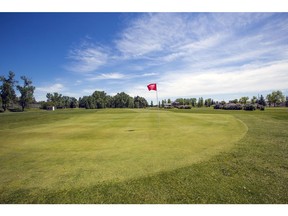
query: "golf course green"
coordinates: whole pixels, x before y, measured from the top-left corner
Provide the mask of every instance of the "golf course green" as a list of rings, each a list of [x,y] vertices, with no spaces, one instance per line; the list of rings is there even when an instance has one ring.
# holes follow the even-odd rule
[[[0,135],[1,139],[0,150],[0,203],[92,203],[102,202],[96,199],[85,201],[85,195],[67,195],[67,193],[77,190],[78,192],[101,185],[121,184],[143,178],[152,177],[159,174],[172,172],[196,164],[203,164],[216,157],[230,152],[246,135],[248,128],[245,123],[230,112],[214,113],[210,111],[206,113],[196,112],[176,112],[164,110],[138,109],[67,110],[15,113],[5,113],[0,115],[1,123]],[[54,197],[46,198],[53,193],[61,193]],[[126,202],[123,200],[116,203]]]

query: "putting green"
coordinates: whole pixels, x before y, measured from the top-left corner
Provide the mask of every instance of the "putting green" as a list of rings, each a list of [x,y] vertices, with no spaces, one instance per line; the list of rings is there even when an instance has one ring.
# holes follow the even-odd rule
[[[207,160],[212,156],[231,149],[235,143],[245,135],[247,128],[243,123],[231,115],[178,113],[166,111],[140,110],[112,110],[67,112],[63,111],[52,113],[38,114],[38,120],[29,121],[21,127],[11,128],[0,130],[1,140],[0,148],[1,152],[0,175],[0,182],[3,187],[51,188],[80,187],[100,183],[106,181],[120,181],[130,178],[135,178],[190,165],[197,162]],[[11,125],[16,123],[11,121]]]

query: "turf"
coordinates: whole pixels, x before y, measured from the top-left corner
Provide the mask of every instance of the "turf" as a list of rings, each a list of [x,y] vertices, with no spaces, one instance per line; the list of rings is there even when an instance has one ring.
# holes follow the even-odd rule
[[[288,176],[287,147],[287,109],[271,109],[264,112],[224,111],[216,111],[208,109],[194,109],[189,111],[119,110],[86,110],[28,113],[5,113],[0,115],[1,127],[0,199],[1,203],[287,203],[287,180]]]

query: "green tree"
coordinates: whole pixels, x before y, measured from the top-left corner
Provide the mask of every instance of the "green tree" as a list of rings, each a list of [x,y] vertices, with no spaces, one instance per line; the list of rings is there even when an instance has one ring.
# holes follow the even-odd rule
[[[203,97],[200,97],[198,100],[197,106],[199,107],[203,107],[204,104]]]
[[[163,99],[161,102],[161,107],[164,108],[165,101]]]
[[[128,108],[134,108],[134,99],[133,98],[129,96],[128,103]]]
[[[88,96],[84,96],[84,97],[81,98],[80,96],[79,101],[79,108],[84,108],[89,109],[88,106],[89,105],[88,102]]]
[[[190,101],[191,99],[191,103],[192,107],[195,107],[197,103],[197,99],[195,98],[191,98]]]
[[[278,106],[281,104],[279,103],[284,103],[285,101],[285,97],[282,92],[283,91],[277,90],[278,91],[273,91],[272,94],[273,102],[275,107],[277,105]]]
[[[98,108],[106,108],[107,95],[106,94],[104,91],[96,91],[91,95],[94,97],[95,103],[95,107]]]
[[[259,100],[258,103],[259,104],[263,106],[266,106],[266,103],[264,98],[263,95],[261,95]]]
[[[0,77],[0,82],[1,80],[2,84],[0,87],[0,94],[2,102],[2,107],[4,111],[6,111],[10,103],[16,100],[16,96],[14,88],[16,81],[14,80],[15,74],[14,72],[10,71],[7,80],[4,75]]]
[[[21,76],[21,79],[24,81],[23,86],[17,85],[17,89],[20,93],[21,95],[19,99],[19,102],[22,108],[22,111],[24,111],[25,107],[27,107],[28,104],[34,100],[34,96],[33,96],[35,88],[36,87],[32,86],[32,81],[26,77],[25,76]]]
[[[145,98],[139,96],[135,96],[137,97],[134,97],[134,108],[146,108],[148,105],[148,103]]]
[[[268,94],[267,93],[266,98],[268,102],[269,107],[272,105],[273,101],[272,94]]]
[[[240,103],[242,104],[246,104],[249,99],[249,97],[245,96],[247,97],[241,97],[239,100]]]
[[[233,99],[235,100],[230,100],[229,103],[233,103],[237,104],[238,103],[238,99]]]
[[[63,107],[64,106],[62,98],[62,94],[60,94],[56,92],[52,93],[54,94],[48,93],[46,94],[47,100],[47,102],[51,102],[53,106],[59,107]]]
[[[254,104],[257,102],[257,97],[255,96],[253,96],[251,100],[251,103]]]
[[[133,98],[131,97],[127,94],[123,92],[119,93],[117,93],[114,97],[115,108],[133,108]]]
[[[204,103],[206,107],[210,107],[212,104],[212,99],[210,98],[206,99],[205,98],[205,103]]]
[[[70,97],[70,108],[74,108],[78,107],[78,102],[76,98],[74,97]]]
[[[106,97],[106,107],[111,108],[115,108],[114,98],[112,96],[108,95]]]
[[[87,102],[87,108],[90,109],[96,109],[97,107],[96,106],[96,102],[94,97],[93,96],[89,96]]]

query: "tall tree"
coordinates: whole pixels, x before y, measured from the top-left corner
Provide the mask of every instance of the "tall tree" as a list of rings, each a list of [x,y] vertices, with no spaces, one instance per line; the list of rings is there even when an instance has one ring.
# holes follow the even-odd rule
[[[21,79],[24,81],[23,86],[17,85],[17,89],[20,93],[21,95],[19,99],[19,102],[22,108],[22,110],[23,112],[25,108],[28,104],[28,103],[32,102],[34,98],[33,96],[35,88],[36,87],[32,86],[32,81],[26,77],[25,76],[21,76]]]
[[[199,107],[203,107],[204,104],[203,97],[200,97],[198,100],[197,106]]]
[[[115,108],[133,108],[134,101],[132,97],[131,97],[127,94],[123,92],[119,93],[117,93],[114,97]]]
[[[197,103],[197,99],[196,98],[191,98],[190,101],[191,99],[191,104],[194,108],[195,107]]]
[[[57,93],[57,92],[52,93],[54,94],[49,93],[48,92],[46,96],[47,98],[47,102],[52,102],[53,105],[57,107],[62,107],[63,105],[62,94]]]
[[[139,96],[135,96],[137,97],[134,97],[134,108],[146,108],[148,105],[148,103],[145,98]]]
[[[268,94],[267,93],[266,98],[268,102],[269,107],[272,105],[273,101],[272,94]]]
[[[263,95],[261,95],[259,100],[258,103],[263,106],[266,106],[266,103],[264,98]]]
[[[272,93],[267,95],[266,97],[269,103],[270,106],[273,102],[274,108],[276,105],[280,105],[280,103],[285,102],[285,97],[282,92],[283,91],[277,90],[278,91],[273,91]]]
[[[92,95],[94,98],[96,104],[95,105],[96,108],[105,108],[106,106],[107,96],[105,92],[103,91],[95,91]]]
[[[229,103],[233,103],[237,104],[238,103],[238,99],[233,99],[235,100],[230,100]]]
[[[7,80],[4,75],[0,77],[0,82],[1,80],[2,84],[0,87],[0,94],[2,101],[2,107],[5,112],[11,102],[13,102],[16,98],[16,96],[14,88],[16,81],[14,80],[15,74],[13,71],[10,71]]]
[[[253,96],[251,100],[251,103],[254,104],[257,102],[257,97],[255,96]]]
[[[76,108],[78,106],[78,102],[76,98],[74,97],[70,97],[70,108]]]
[[[278,90],[277,91],[273,91],[272,94],[272,95],[274,106],[276,105],[278,106],[281,104],[279,103],[284,103],[285,101],[285,97],[282,92],[283,91]]]
[[[210,98],[206,99],[205,98],[205,103],[204,103],[206,107],[210,107],[212,104],[212,99]]]
[[[241,97],[239,100],[240,103],[242,104],[246,104],[249,99],[249,97]]]

